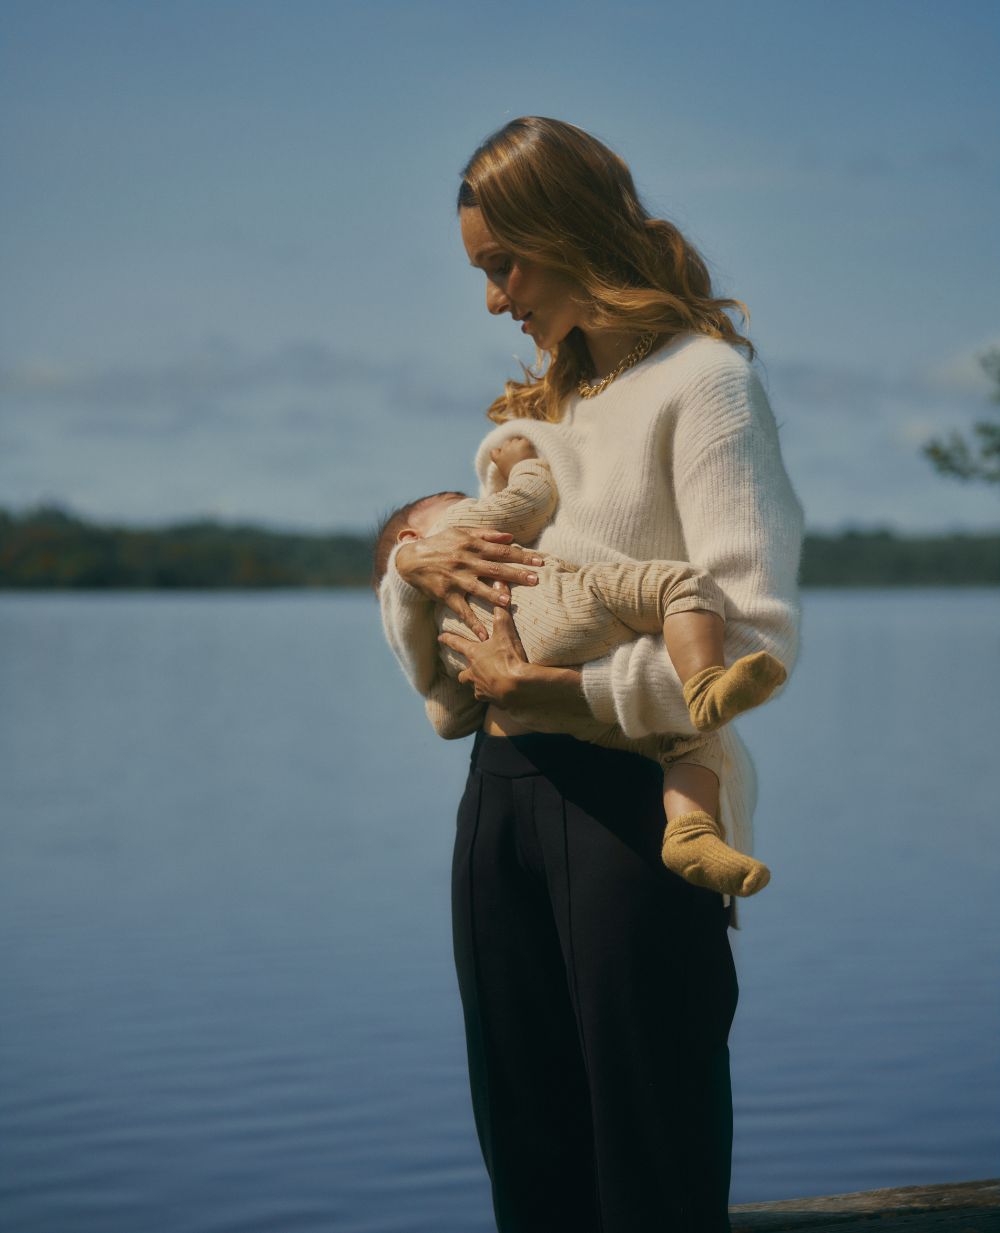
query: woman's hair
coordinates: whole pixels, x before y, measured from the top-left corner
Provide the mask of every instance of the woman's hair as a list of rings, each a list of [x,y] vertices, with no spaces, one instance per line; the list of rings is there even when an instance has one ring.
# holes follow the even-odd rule
[[[752,361],[754,345],[738,332],[724,309],[737,307],[746,321],[750,315],[743,301],[713,296],[706,262],[671,222],[650,217],[640,201],[628,165],[597,139],[569,123],[531,115],[510,121],[479,145],[462,172],[457,208],[478,207],[491,234],[514,255],[567,275],[580,284],[593,327],[672,337],[685,332],[699,332],[745,348]],[[523,367],[525,381],[507,381],[504,392],[488,409],[488,417],[500,423],[513,417],[559,421],[566,398],[589,373],[589,357],[582,333],[576,328],[553,350],[545,373]]]

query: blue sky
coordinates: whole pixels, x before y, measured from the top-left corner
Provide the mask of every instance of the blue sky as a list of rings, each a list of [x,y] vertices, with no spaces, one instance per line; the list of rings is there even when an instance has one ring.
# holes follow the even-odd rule
[[[906,530],[1000,527],[999,494],[938,478],[918,454],[921,440],[985,413],[989,391],[975,356],[1000,341],[999,6],[992,0],[614,4],[178,0],[149,2],[0,3],[0,269],[0,504],[20,508],[49,499],[101,520],[155,523],[201,515],[310,528],[367,528],[382,508],[425,491],[473,484],[471,457],[487,425],[483,409],[531,349],[514,324],[485,313],[483,276],[466,265],[453,210],[459,168],[482,137],[516,114],[556,115],[596,133],[629,161],[650,209],[678,223],[707,257],[719,291],[746,300],[789,471],[814,529],[885,524]]]

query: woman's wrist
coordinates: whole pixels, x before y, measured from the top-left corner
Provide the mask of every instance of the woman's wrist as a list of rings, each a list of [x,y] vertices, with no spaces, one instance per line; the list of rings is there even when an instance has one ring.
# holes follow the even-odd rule
[[[390,563],[394,563],[398,576],[408,585],[414,587],[410,574],[411,568],[415,560],[416,554],[412,543],[404,542],[397,545]]]
[[[591,713],[597,718],[607,723],[616,722],[611,666],[613,656],[607,655],[601,659],[589,662],[582,666],[580,675],[581,681],[581,689]]]
[[[399,556],[410,546],[404,543],[396,546],[389,556],[383,585],[390,587],[403,602],[428,601],[428,597],[422,589],[411,582],[404,569],[400,568]],[[410,564],[404,560],[404,565]]]
[[[582,687],[582,673],[578,667],[549,667],[525,662],[518,671],[515,684],[509,704],[519,709],[543,705],[547,707],[558,708],[561,712],[572,711],[584,712],[588,710]]]

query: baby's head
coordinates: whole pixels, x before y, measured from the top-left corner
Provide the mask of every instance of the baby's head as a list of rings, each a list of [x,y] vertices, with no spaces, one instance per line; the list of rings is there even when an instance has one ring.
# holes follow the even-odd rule
[[[449,505],[466,498],[466,493],[446,491],[419,498],[395,509],[383,517],[376,531],[372,580],[373,587],[377,594],[387,568],[389,556],[396,544],[407,540],[424,538]]]

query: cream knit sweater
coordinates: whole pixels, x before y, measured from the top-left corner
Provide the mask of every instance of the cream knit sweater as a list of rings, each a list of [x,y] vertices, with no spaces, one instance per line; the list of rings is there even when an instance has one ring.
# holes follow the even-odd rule
[[[503,484],[488,451],[508,435],[525,435],[550,465],[559,493],[558,509],[537,540],[538,550],[580,564],[605,560],[684,559],[709,571],[726,598],[725,661],[766,649],[791,670],[797,656],[800,613],[797,580],[804,521],[803,509],[783,466],[774,416],[756,372],[740,352],[721,340],[690,334],[673,340],[588,400],[572,395],[560,423],[516,419],[497,426],[481,443],[475,462],[483,497]],[[694,735],[679,681],[660,635],[643,635],[583,667],[583,690],[594,716],[636,738],[655,732]],[[395,549],[379,594],[387,639],[411,684],[424,695],[436,671],[438,652],[433,602],[403,581],[395,567]],[[723,751],[720,818],[733,847],[752,853],[752,817],[757,791],[753,764],[732,723],[718,731]]]

